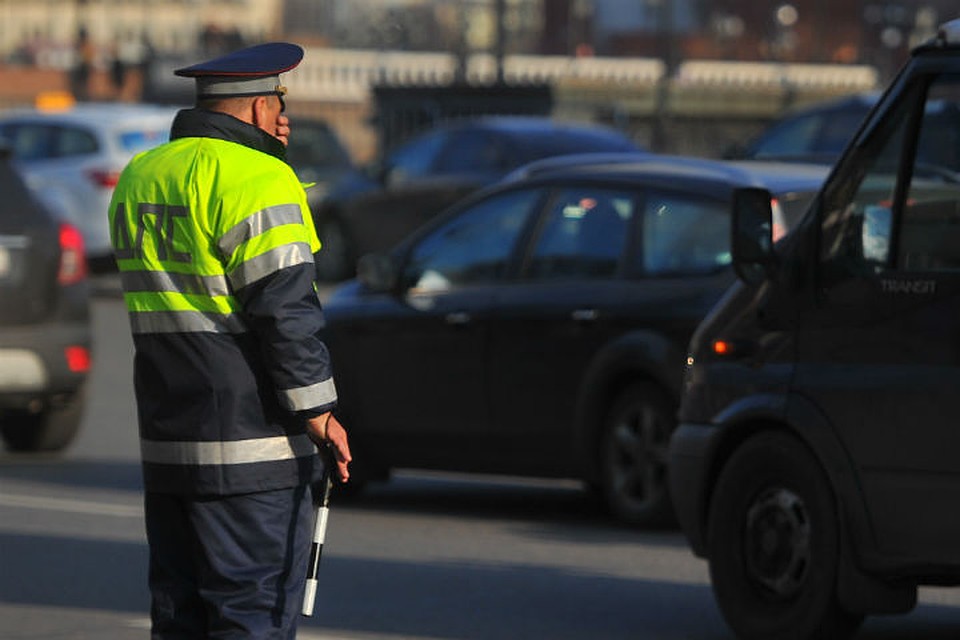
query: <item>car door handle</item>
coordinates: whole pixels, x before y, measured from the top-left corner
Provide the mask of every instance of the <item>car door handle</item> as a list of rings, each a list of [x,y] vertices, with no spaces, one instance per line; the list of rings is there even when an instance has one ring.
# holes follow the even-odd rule
[[[460,311],[462,312],[454,312],[448,313],[445,317],[446,323],[450,325],[457,325],[457,326],[469,324],[471,320],[471,317],[469,313]]]
[[[577,309],[572,312],[571,316],[574,321],[579,322],[592,322],[596,320],[598,316],[598,313],[596,309]]]

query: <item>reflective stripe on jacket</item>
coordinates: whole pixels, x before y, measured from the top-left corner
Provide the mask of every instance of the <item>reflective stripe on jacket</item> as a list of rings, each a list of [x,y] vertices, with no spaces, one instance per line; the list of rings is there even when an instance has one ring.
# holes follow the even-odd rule
[[[305,418],[334,408],[337,397],[327,350],[318,336],[323,320],[315,285],[314,254],[319,247],[303,188],[282,157],[283,145],[257,128],[226,115],[186,109],[176,119],[171,142],[137,156],[123,172],[110,206],[110,228],[136,348],[134,374],[146,490],[222,495],[283,488],[312,481],[319,469],[315,448],[305,433]]]

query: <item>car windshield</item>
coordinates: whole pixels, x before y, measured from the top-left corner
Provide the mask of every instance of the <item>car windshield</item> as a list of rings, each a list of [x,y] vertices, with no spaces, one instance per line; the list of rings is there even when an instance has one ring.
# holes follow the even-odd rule
[[[866,106],[820,113],[785,122],[770,131],[765,137],[759,139],[748,155],[757,158],[787,157],[794,156],[825,156],[830,157],[839,155],[868,112]]]
[[[543,132],[531,132],[523,136],[522,143],[516,146],[523,151],[528,161],[538,160],[543,158],[568,154],[581,153],[585,151],[598,152],[619,152],[638,151],[637,147],[625,139],[616,136],[600,133],[569,131],[547,131]]]

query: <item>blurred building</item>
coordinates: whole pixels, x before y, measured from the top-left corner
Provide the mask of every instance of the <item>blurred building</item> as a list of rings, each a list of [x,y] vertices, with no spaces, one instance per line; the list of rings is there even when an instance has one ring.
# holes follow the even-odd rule
[[[332,0],[285,0],[284,5],[282,23],[282,28],[285,38],[293,41],[322,44],[332,42],[334,32],[336,3]]]
[[[932,37],[940,23],[960,16],[956,0],[593,0],[594,45],[599,53],[616,56],[655,56],[665,60],[708,59],[818,63],[855,63],[875,65],[888,78],[906,58],[910,48]]]
[[[283,0],[199,0],[188,2],[180,0],[6,0],[0,0],[0,55],[5,61],[49,67],[68,68],[83,62],[102,66],[117,57],[133,64],[150,55],[151,51],[186,52],[275,38],[283,31]]]
[[[912,46],[932,36],[940,23],[957,15],[956,0],[725,0],[723,0],[0,0],[0,107],[32,103],[42,93],[72,92],[77,98],[161,101],[179,104],[192,100],[193,84],[173,75],[173,69],[204,55],[280,38],[302,43],[309,51],[304,63],[285,80],[297,98],[291,110],[333,121],[357,158],[369,158],[374,153],[372,86],[442,86],[461,80],[487,85],[500,77],[513,84],[550,83],[554,98],[554,114],[563,118],[601,121],[631,130],[636,139],[659,150],[710,155],[731,139],[742,139],[789,107],[833,96],[873,89],[888,80]]]

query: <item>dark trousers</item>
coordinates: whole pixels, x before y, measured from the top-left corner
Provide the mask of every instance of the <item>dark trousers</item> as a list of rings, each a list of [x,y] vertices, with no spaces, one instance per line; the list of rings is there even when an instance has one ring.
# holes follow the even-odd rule
[[[148,492],[145,496],[145,519],[150,553],[149,584],[151,592],[152,640],[221,639],[294,639],[302,600],[312,534],[313,512],[309,488],[301,487],[245,495],[198,498]]]

